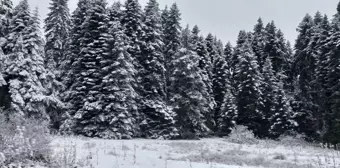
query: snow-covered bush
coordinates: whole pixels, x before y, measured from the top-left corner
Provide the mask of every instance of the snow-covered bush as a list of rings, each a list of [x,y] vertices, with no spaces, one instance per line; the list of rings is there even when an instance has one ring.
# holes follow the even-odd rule
[[[286,146],[306,146],[310,145],[307,141],[306,142],[304,138],[305,136],[303,135],[298,134],[294,135],[283,135],[279,137],[280,144]]]
[[[14,115],[10,117],[5,116],[0,111],[0,167],[5,167],[11,165],[30,165],[30,166],[34,163],[48,164],[50,162],[51,150],[49,145],[50,141],[46,122],[30,119],[23,119],[22,117]]]
[[[231,133],[230,134],[226,139],[230,142],[240,144],[258,144],[259,142],[259,140],[255,138],[254,133],[251,131],[245,126],[243,126],[239,125],[232,129]]]

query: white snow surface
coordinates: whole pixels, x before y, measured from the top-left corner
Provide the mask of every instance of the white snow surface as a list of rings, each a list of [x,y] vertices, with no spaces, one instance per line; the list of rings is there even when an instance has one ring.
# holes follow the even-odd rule
[[[329,168],[340,167],[340,155],[337,151],[306,145],[295,145],[289,146],[263,141],[256,145],[238,144],[228,142],[224,139],[204,139],[195,141],[183,140],[174,141],[160,140],[145,140],[141,139],[131,140],[111,140],[95,139],[75,137],[56,137],[51,144],[56,154],[63,158],[63,152],[68,151],[72,148],[74,149],[77,162],[82,162],[88,166],[85,167],[104,168],[268,168],[311,168],[315,167],[319,168]],[[284,156],[284,159],[274,159],[279,155]]]

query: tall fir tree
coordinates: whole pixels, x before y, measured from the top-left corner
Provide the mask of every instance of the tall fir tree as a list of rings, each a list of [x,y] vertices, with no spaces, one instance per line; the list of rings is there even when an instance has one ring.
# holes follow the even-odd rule
[[[222,107],[225,100],[225,96],[230,88],[227,87],[228,81],[229,83],[228,77],[229,79],[228,67],[225,56],[220,56],[215,60],[213,68],[213,75],[212,77],[213,83],[214,99],[216,103],[216,106],[214,110],[213,120],[214,122],[214,126],[213,130],[218,132],[218,125],[221,125],[220,120],[223,114]]]
[[[62,86],[61,82],[56,80],[55,75],[56,72],[49,68],[43,63],[46,59],[46,54],[44,51],[45,42],[41,31],[39,14],[38,7],[33,11],[30,22],[29,27],[26,31],[28,35],[24,36],[24,41],[26,41],[25,46],[30,52],[31,50],[33,62],[35,62],[36,66],[40,68],[43,67],[46,69],[40,69],[39,72],[40,74],[44,74],[40,79],[44,88],[45,100],[46,111],[50,119],[50,128],[58,130],[61,123],[61,117],[62,113],[65,109],[64,108],[64,104],[61,100],[60,93],[54,88],[61,88]],[[35,54],[33,54],[34,50]]]
[[[232,129],[235,128],[238,115],[237,107],[236,102],[236,98],[233,94],[231,88],[232,88],[230,84],[229,86],[227,83],[227,90],[223,103],[221,107],[221,116],[219,119],[218,126],[217,124],[218,128],[217,134],[220,136],[224,136],[229,135],[230,132],[231,134]]]
[[[121,22],[125,29],[124,29],[126,34],[129,39],[129,52],[136,61],[134,61],[135,65],[138,70],[138,71],[142,71],[142,68],[140,64],[144,59],[142,55],[141,54],[141,46],[142,42],[141,39],[143,35],[143,24],[142,20],[143,14],[141,7],[138,0],[127,0],[124,5],[125,10],[123,11],[123,15],[121,21]],[[137,81],[140,81],[141,79],[140,75],[137,75]]]
[[[233,54],[233,48],[230,42],[228,42],[225,46],[223,51],[224,65],[222,69],[224,69],[223,74],[224,72],[225,78],[220,78],[222,84],[223,82],[224,84],[224,88],[225,92],[220,111],[220,117],[218,118],[217,127],[217,132],[219,136],[223,136],[228,135],[231,131],[236,125],[236,121],[238,113],[236,103],[236,98],[234,94],[236,88],[232,87],[232,78],[231,61]]]
[[[265,31],[263,22],[261,18],[259,18],[256,25],[254,26],[253,39],[251,44],[254,52],[255,54],[256,55],[260,70],[262,72],[263,67],[266,59],[266,56],[264,52],[266,41]]]
[[[13,48],[16,41],[22,33],[22,32],[27,26],[30,20],[30,11],[27,0],[23,0],[17,5],[13,11],[13,17],[10,21],[8,29],[10,33],[8,34],[6,38],[7,40],[3,47],[3,51],[5,55],[6,54],[11,53]]]
[[[139,136],[139,126],[137,122],[138,106],[136,100],[138,96],[134,86],[137,82],[135,78],[136,70],[133,64],[133,59],[128,50],[128,37],[125,35],[123,26],[121,25],[120,21],[114,21],[109,30],[109,36],[108,43],[110,47],[109,54],[105,55],[101,61],[102,73],[103,76],[101,86],[101,95],[102,113],[100,116],[102,124],[97,129],[101,131],[100,136],[105,138],[122,139],[128,139]]]
[[[249,38],[246,31],[243,30],[239,32],[238,38],[236,42],[236,46],[235,47],[232,55],[229,61],[229,67],[231,75],[230,74],[231,80],[230,80],[233,90],[233,95],[238,95],[238,86],[241,81],[241,79],[237,78],[240,76],[237,76],[237,72],[236,72],[241,59],[240,56],[244,52],[242,46],[243,48],[244,43],[248,41],[248,42],[252,39],[247,39]]]
[[[66,58],[62,64],[62,66],[66,74],[63,80],[63,83],[65,86],[66,91],[64,92],[63,101],[67,102],[67,106],[68,110],[63,117],[64,122],[63,123],[61,129],[64,132],[71,132],[74,124],[73,116],[74,117],[76,112],[81,109],[83,105],[83,100],[87,97],[84,93],[79,90],[80,85],[76,79],[80,79],[81,74],[80,73],[83,68],[81,65],[81,41],[84,36],[86,32],[83,24],[85,21],[88,13],[87,12],[91,6],[91,0],[80,0],[77,5],[77,7],[73,13],[71,18],[72,24],[70,35],[69,42],[67,50]]]
[[[13,19],[10,24],[10,32],[7,44],[7,58],[5,62],[5,68],[6,77],[5,79],[8,85],[9,93],[11,97],[11,103],[10,110],[23,116],[37,119],[48,120],[50,119],[46,111],[46,101],[51,100],[50,98],[46,96],[46,90],[43,86],[42,80],[45,78],[46,73],[43,62],[43,44],[41,35],[40,37],[40,23],[37,17],[37,9],[32,17],[27,0],[22,0],[15,8],[13,12]]]
[[[321,55],[321,51],[319,50],[320,44],[319,44],[321,36],[321,32],[322,30],[321,25],[323,21],[323,17],[321,13],[317,12],[314,17],[313,20],[313,26],[310,30],[310,40],[308,45],[305,49],[310,58],[308,58],[310,62],[311,66],[310,70],[309,70],[311,74],[310,77],[311,83],[309,84],[310,90],[310,94],[312,103],[315,104],[313,116],[313,118],[315,118],[316,131],[319,132],[323,130],[323,125],[324,127],[323,120],[323,110],[320,108],[322,105],[319,99],[319,96],[323,94],[322,90],[320,90],[319,85],[317,82],[318,64],[318,60]],[[316,69],[311,69],[314,68]]]
[[[68,6],[68,0],[51,0],[50,7],[49,6],[50,11],[47,15],[47,17],[45,20],[45,30],[46,46],[45,44],[46,59],[48,67],[57,70],[55,71],[60,71],[61,66],[62,62],[65,58],[67,42],[67,40],[70,34],[71,24],[70,16]],[[61,78],[60,74],[57,78]],[[57,72],[60,73],[62,72]]]
[[[80,70],[78,68],[77,63],[80,57],[79,58],[80,51],[81,53],[80,42],[81,38],[83,37],[85,32],[83,30],[83,24],[86,18],[87,12],[90,7],[91,1],[93,0],[81,0],[77,3],[77,7],[75,10],[72,14],[71,19],[71,29],[69,34],[70,36],[68,40],[68,45],[67,50],[66,57],[62,63],[62,67],[66,73],[63,82],[66,86],[67,89],[71,88],[71,86],[73,82],[72,81]]]
[[[170,80],[171,84],[169,88],[170,101],[177,115],[176,119],[179,130],[183,138],[184,133],[190,132],[195,134],[198,136],[206,134],[209,130],[205,123],[206,123],[205,119],[211,108],[210,102],[206,98],[210,96],[207,90],[203,81],[201,71],[198,66],[199,60],[198,55],[194,52],[186,48],[182,48],[173,58],[175,58],[171,63],[174,68],[171,72]]]
[[[199,57],[199,61],[198,66],[201,72],[200,72],[202,76],[202,79],[209,94],[209,96],[205,98],[209,101],[209,104],[211,104],[210,109],[208,115],[210,116],[205,116],[209,118],[207,125],[208,124],[214,131],[214,125],[216,126],[213,116],[213,113],[216,106],[216,103],[214,98],[213,89],[213,79],[212,81],[213,66],[210,57],[208,53],[206,44],[205,39],[201,36],[199,35],[200,31],[198,27],[199,26],[194,26],[191,32],[191,37],[189,38],[190,42],[189,42],[192,47],[191,48]]]
[[[287,64],[289,55],[288,56],[287,50],[286,41],[283,34],[281,30],[277,28],[273,20],[272,22],[268,23],[265,29],[266,37],[266,42],[265,46],[264,51],[267,56],[271,58],[272,63],[275,74],[279,73],[283,71],[286,64]]]
[[[209,98],[212,103],[214,100],[213,95],[212,73],[212,63],[208,53],[207,48],[205,41],[203,37],[199,35],[200,31],[198,27],[199,26],[194,26],[191,32],[191,36],[193,36],[190,38],[191,42],[192,48],[198,55],[200,60],[198,65],[201,70],[202,70],[204,83],[205,83],[209,93],[211,94],[210,98]]]
[[[297,84],[295,91],[295,101],[293,104],[293,110],[297,112],[296,119],[299,125],[298,129],[297,131],[305,134],[309,137],[317,137],[316,133],[317,127],[315,115],[318,111],[318,107],[315,103],[315,97],[313,94],[314,87],[313,82],[315,78],[315,70],[316,60],[312,53],[312,50],[309,50],[308,46],[311,41],[314,23],[312,17],[307,14],[303,19],[299,26],[298,30],[299,34],[295,44],[294,69],[295,74],[296,72],[295,79]]]
[[[102,79],[101,66],[100,62],[104,57],[108,55],[108,25],[109,19],[107,13],[106,6],[107,4],[105,0],[94,0],[91,4],[85,20],[82,25],[84,36],[80,40],[80,47],[82,48],[78,62],[80,68],[79,74],[75,80],[74,78],[74,89],[85,98],[81,100],[82,107],[76,111],[74,118],[73,117],[74,123],[73,131],[77,134],[93,137],[101,137],[104,135],[99,128],[105,124],[102,117],[102,105],[100,100],[101,92],[101,85]]]
[[[0,66],[0,83],[1,87],[0,98],[0,106],[6,108],[4,109],[8,109],[10,106],[10,95],[8,92],[8,86],[5,79],[5,64],[3,64],[6,61],[6,55],[4,54],[2,49],[6,44],[9,31],[9,25],[13,10],[13,4],[11,0],[0,0],[0,5],[1,3],[0,10],[0,60],[2,63]]]
[[[143,124],[141,124],[143,136],[149,138],[157,138],[170,139],[177,136],[177,132],[174,119],[175,115],[171,108],[167,105],[166,83],[165,72],[166,72],[164,55],[162,52],[163,45],[162,38],[162,28],[160,11],[158,2],[155,0],[150,0],[145,7],[145,15],[144,22],[145,26],[143,27],[145,34],[142,38],[143,44],[141,49],[142,51],[142,55],[146,58],[140,63],[143,67],[144,71],[142,75],[142,82],[144,90],[142,94],[143,99],[141,110],[145,117]]]
[[[162,15],[163,19],[163,39],[164,47],[163,51],[165,59],[166,76],[167,82],[167,86],[171,85],[170,77],[171,73],[175,67],[172,65],[172,61],[175,60],[175,55],[178,55],[180,47],[181,47],[181,31],[180,33],[181,28],[180,24],[181,16],[180,12],[176,3],[174,3],[169,10],[170,11],[164,10]],[[168,94],[170,94],[169,91]]]
[[[0,38],[3,38],[9,33],[8,30],[9,23],[12,16],[13,8],[13,4],[12,0],[1,0],[0,3],[0,24],[1,22],[0,31]],[[1,43],[0,45],[1,47]]]
[[[316,80],[315,82],[317,91],[318,90],[319,90],[317,102],[318,101],[320,112],[322,116],[321,120],[318,122],[322,123],[322,127],[321,138],[324,140],[328,139],[326,134],[329,127],[328,121],[331,119],[329,115],[330,110],[328,102],[328,98],[330,97],[331,93],[329,87],[328,78],[328,74],[330,71],[330,57],[333,46],[332,38],[327,38],[331,36],[332,32],[332,28],[327,16],[326,14],[325,16],[323,16],[321,24],[318,27],[320,30],[319,34],[317,34],[318,37],[317,46],[316,48],[318,52],[317,59]]]
[[[261,83],[261,88],[263,103],[261,107],[261,111],[263,112],[264,118],[262,119],[261,130],[260,128],[261,132],[260,134],[262,138],[269,137],[270,123],[270,118],[274,115],[276,111],[275,107],[276,99],[275,101],[276,92],[278,91],[277,80],[272,65],[271,60],[268,56],[265,60],[263,67],[262,73],[263,79]]]
[[[248,129],[252,130],[256,136],[260,137],[261,127],[262,121],[265,117],[262,111],[261,112],[261,107],[263,103],[260,87],[262,79],[261,75],[258,69],[258,64],[254,53],[253,52],[249,41],[246,39],[244,43],[240,47],[235,49],[239,51],[238,55],[239,60],[234,73],[238,82],[237,88],[238,92],[236,97],[237,111],[238,111],[237,124],[244,125],[248,127]]]
[[[46,42],[45,49],[45,58],[44,60],[46,69],[48,70],[47,76],[49,83],[44,84],[48,86],[49,94],[54,95],[57,99],[61,100],[66,87],[63,84],[63,79],[68,72],[64,71],[63,63],[66,58],[68,42],[68,39],[70,35],[71,23],[69,11],[68,6],[68,0],[52,0],[49,7],[50,11],[45,21],[45,36]],[[56,106],[49,108],[49,112],[52,117],[52,127],[55,129],[59,129],[61,122],[64,109],[60,106]]]
[[[277,86],[275,94],[275,99],[274,112],[270,118],[269,117],[270,123],[270,130],[269,130],[271,138],[278,138],[279,136],[289,132],[295,130],[298,125],[298,124],[294,119],[294,113],[292,110],[289,99],[285,91],[283,82],[282,81],[278,81],[276,86]]]
[[[108,14],[110,21],[111,26],[115,21],[119,21],[120,22],[122,18],[123,14],[122,5],[120,1],[116,1],[116,3],[115,1],[109,9],[108,8],[109,14]]]
[[[329,144],[332,144],[336,150],[339,141],[340,133],[340,127],[339,120],[340,122],[339,103],[340,98],[339,89],[339,67],[340,63],[339,54],[340,52],[338,44],[340,40],[340,2],[337,8],[337,12],[332,20],[331,25],[330,37],[328,37],[327,41],[326,39],[327,43],[323,45],[323,53],[328,50],[328,52],[325,56],[327,57],[328,61],[324,60],[326,58],[320,59],[324,61],[324,65],[327,65],[327,68],[323,69],[327,71],[326,84],[327,89],[324,95],[328,98],[325,104],[325,118],[324,116],[325,128],[323,138],[323,140]],[[327,35],[327,32],[323,32],[323,35]]]
[[[213,68],[213,65],[220,55],[219,56],[219,52],[217,48],[216,43],[214,36],[210,33],[209,33],[206,38],[205,40],[206,42],[207,49],[208,55],[210,59],[210,62],[213,64],[211,65]]]
[[[229,42],[225,45],[223,54],[225,58],[228,65],[228,69],[230,70],[231,64],[231,60],[233,52],[233,47],[231,43]]]
[[[276,33],[276,42],[278,57],[279,57],[277,62],[278,62],[276,66],[276,75],[279,79],[279,80],[283,82],[284,86],[283,90],[284,89],[289,92],[291,92],[293,80],[292,74],[292,70],[293,54],[290,44],[285,38],[283,33],[279,28],[278,31]]]
[[[134,60],[133,63],[136,69],[137,69],[137,74],[136,72],[135,76],[137,83],[138,84],[134,85],[135,89],[139,94],[139,95],[143,95],[145,90],[143,87],[144,86],[142,81],[143,79],[143,75],[145,72],[145,70],[142,64],[145,59],[144,55],[142,55],[142,50],[141,50],[143,43],[144,43],[142,39],[144,35],[143,29],[144,25],[143,21],[142,20],[144,16],[143,17],[143,12],[140,4],[138,0],[127,0],[124,5],[124,9],[123,14],[121,21],[122,24],[124,28],[125,33],[129,40],[128,43],[129,48],[128,49],[129,54],[131,55]],[[137,101],[138,103],[139,109],[143,108],[144,105],[142,101],[143,101],[141,97],[139,97]],[[141,122],[142,118],[141,119],[141,115],[138,120],[138,122]]]

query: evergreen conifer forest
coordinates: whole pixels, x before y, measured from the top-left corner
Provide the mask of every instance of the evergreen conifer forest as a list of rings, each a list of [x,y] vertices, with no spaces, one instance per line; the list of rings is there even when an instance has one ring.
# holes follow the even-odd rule
[[[261,18],[254,20],[254,29],[249,32],[243,30],[239,32],[235,47],[228,42],[222,41],[212,33],[202,37],[199,27],[193,22],[191,26],[181,25],[181,12],[176,3],[161,10],[157,0],[150,0],[144,8],[137,0],[109,3],[105,0],[79,0],[76,10],[71,13],[68,7],[68,0],[51,0],[47,17],[41,20],[38,9],[31,8],[27,0],[23,0],[15,7],[11,0],[0,0],[0,105],[5,117],[15,116],[22,119],[38,119],[47,122],[51,132],[107,139],[131,139],[135,138],[158,139],[187,139],[229,135],[232,129],[238,125],[246,126],[257,137],[263,139],[278,139],[281,135],[300,134],[308,141],[326,143],[335,146],[340,143],[340,7],[334,7],[334,16],[329,17],[319,12],[304,16],[297,28],[298,34],[293,46],[285,38],[284,34],[274,22],[264,23]]]

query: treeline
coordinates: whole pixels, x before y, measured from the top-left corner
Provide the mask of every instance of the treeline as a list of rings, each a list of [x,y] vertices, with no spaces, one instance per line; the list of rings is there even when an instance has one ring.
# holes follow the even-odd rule
[[[283,33],[273,22],[265,24],[259,19],[252,32],[240,31],[235,47],[228,43],[224,45],[216,36],[209,34],[205,37],[201,35],[198,26],[191,27],[180,27],[181,15],[176,4],[161,10],[156,0],[150,0],[143,9],[137,0],[128,0],[123,4],[115,1],[111,7],[105,0],[79,0],[76,10],[70,15],[66,0],[51,0],[49,13],[44,23],[45,39],[40,32],[38,10],[30,11],[27,0],[23,0],[13,9],[11,0],[1,0],[0,12],[1,16],[0,43],[1,48],[0,85],[0,105],[5,108],[7,114],[44,119],[51,122],[51,128],[61,132],[100,138],[127,139],[139,137],[172,139],[183,138],[189,134],[202,137],[212,135],[227,136],[235,125],[245,125],[259,138],[277,138],[281,135],[294,132],[305,135],[305,139],[325,142],[336,145],[340,139],[340,46],[340,5],[337,13],[331,21],[319,12],[313,17],[307,14],[298,27],[298,36],[293,50]]]

